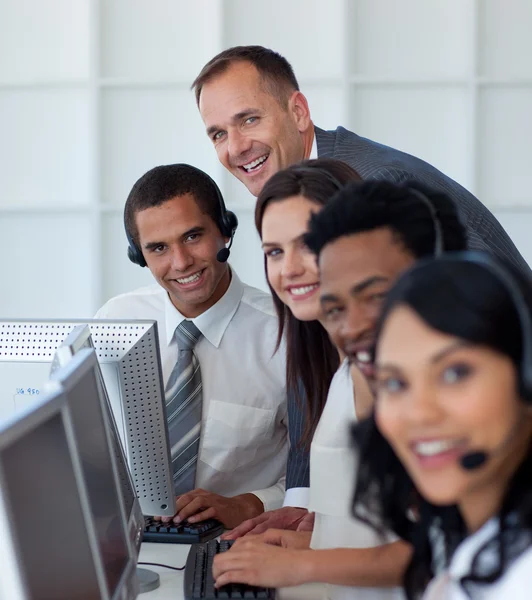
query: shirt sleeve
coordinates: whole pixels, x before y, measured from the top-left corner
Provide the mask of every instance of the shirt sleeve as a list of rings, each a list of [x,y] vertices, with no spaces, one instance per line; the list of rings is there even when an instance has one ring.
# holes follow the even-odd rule
[[[309,487],[293,487],[286,490],[285,496],[284,498],[283,507],[295,507],[308,509],[309,501]]]
[[[261,501],[263,503],[265,512],[277,509],[282,506],[285,493],[285,476],[282,476],[277,483],[270,487],[259,490],[252,491],[251,493],[258,497]]]

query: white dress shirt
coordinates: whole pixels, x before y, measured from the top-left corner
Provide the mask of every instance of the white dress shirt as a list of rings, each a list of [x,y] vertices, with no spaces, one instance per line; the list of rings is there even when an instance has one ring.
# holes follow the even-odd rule
[[[233,270],[231,282],[224,296],[213,306],[198,317],[191,319],[202,334],[194,350],[200,364],[203,389],[202,429],[196,474],[196,486],[225,496],[231,496],[251,492],[263,502],[265,511],[281,507],[285,490],[284,485],[288,447],[285,365],[285,357],[282,349],[274,353],[278,326],[271,295],[242,283]],[[174,334],[177,326],[185,318],[172,304],[166,291],[156,283],[113,298],[96,313],[97,319],[152,319],[157,321],[164,383],[166,383],[177,360],[178,350]]]
[[[476,532],[468,537],[459,545],[452,558],[449,568],[431,581],[423,597],[424,600],[471,600],[460,583],[460,579],[470,573],[472,561],[481,546],[497,532],[498,524],[497,519],[491,519]],[[528,547],[507,569],[500,579],[491,584],[479,585],[475,588],[478,592],[474,597],[483,600],[529,600],[532,596],[532,547]]]
[[[309,488],[305,487],[294,487],[286,490],[283,506],[299,507],[304,508],[308,508],[309,500]],[[318,158],[318,153],[316,137],[314,134],[309,160]]]

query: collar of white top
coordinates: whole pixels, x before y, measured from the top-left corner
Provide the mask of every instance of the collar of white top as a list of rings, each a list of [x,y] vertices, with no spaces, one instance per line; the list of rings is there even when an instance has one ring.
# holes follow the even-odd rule
[[[497,518],[493,518],[488,521],[477,531],[465,539],[457,548],[451,560],[450,566],[448,570],[451,580],[458,581],[470,572],[473,559],[478,550],[483,546],[486,541],[494,536],[498,530],[499,526]]]
[[[218,347],[226,330],[234,315],[238,307],[242,297],[244,289],[243,284],[233,269],[231,269],[231,282],[225,294],[219,301],[206,311],[197,317],[191,320],[207,340],[216,347]],[[168,344],[175,343],[174,338],[175,328],[186,318],[175,308],[167,293],[165,296],[165,309],[166,337]]]

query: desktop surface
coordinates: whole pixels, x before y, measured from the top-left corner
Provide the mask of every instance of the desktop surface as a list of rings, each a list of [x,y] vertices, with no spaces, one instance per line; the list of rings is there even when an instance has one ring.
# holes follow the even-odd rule
[[[165,564],[175,567],[184,567],[186,562],[190,547],[189,545],[160,544],[152,543],[142,543],[138,562],[149,562]],[[184,571],[175,571],[150,565],[145,567],[160,574],[160,587],[153,591],[140,595],[138,600],[184,600]],[[326,600],[324,586],[320,584],[307,584],[288,588],[282,588],[276,592],[276,600]]]

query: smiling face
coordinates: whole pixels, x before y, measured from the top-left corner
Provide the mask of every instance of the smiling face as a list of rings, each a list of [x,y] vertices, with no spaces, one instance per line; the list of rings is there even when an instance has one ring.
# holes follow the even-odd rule
[[[378,427],[394,449],[421,494],[432,503],[442,505],[458,503],[471,531],[476,529],[496,511],[508,480],[522,459],[531,435],[530,415],[518,397],[516,386],[516,370],[510,358],[485,346],[474,345],[431,328],[411,309],[403,305],[396,308],[391,312],[382,330],[377,353],[377,390],[376,417]],[[459,460],[464,454],[480,450],[488,451],[490,457],[483,467],[468,472],[460,466]]]
[[[388,291],[402,272],[413,264],[415,258],[395,240],[390,229],[380,228],[374,230],[341,237],[325,246],[320,253],[319,264],[321,287],[321,304],[323,315],[322,323],[336,346],[371,380],[374,376],[373,361],[373,352],[376,324],[380,315],[382,303]]]
[[[186,317],[193,318],[204,312],[218,301],[228,288],[230,281],[230,273],[228,265],[217,261],[216,254],[227,242],[210,216],[202,212],[192,194],[186,194],[171,199],[158,206],[139,211],[135,217],[141,249],[148,267],[159,284],[167,291],[174,306]]]
[[[257,196],[268,179],[279,170],[308,157],[312,143],[313,131],[306,99],[301,93],[296,91],[291,94],[287,107],[281,106],[279,100],[268,91],[255,66],[247,62],[240,61],[233,64],[224,72],[203,85],[199,101],[199,109],[209,137],[213,143],[221,163],[246,186],[253,195]]]
[[[262,244],[265,255],[268,281],[279,298],[290,310],[296,319],[305,321],[318,319],[320,315],[318,269],[315,256],[303,242],[303,236],[306,231],[311,214],[321,210],[321,205],[302,196],[295,196],[279,201],[273,201],[265,209],[262,222]]]

